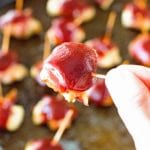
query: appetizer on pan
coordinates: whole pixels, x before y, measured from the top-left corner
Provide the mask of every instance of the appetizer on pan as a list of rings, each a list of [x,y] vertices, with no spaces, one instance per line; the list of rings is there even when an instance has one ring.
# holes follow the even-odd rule
[[[80,23],[89,21],[90,20],[95,16],[96,12],[94,7],[89,4],[88,4],[86,0],[48,0],[46,8],[49,15],[54,16],[62,16],[70,18],[76,20],[78,20]]]
[[[116,16],[116,14],[115,12],[111,12],[109,16],[106,28],[106,31],[104,35],[96,38],[94,38],[85,42],[85,44],[96,50],[98,58],[97,63],[98,67],[101,68],[106,68],[104,69],[110,68],[117,65],[121,62],[122,59],[119,53],[119,49],[117,45],[113,42],[111,38],[112,32],[112,31],[114,24]]]
[[[59,143],[60,140],[65,130],[68,126],[69,125],[71,120],[72,120],[73,112],[72,110],[69,110],[66,114],[59,127],[56,133],[53,138],[54,139],[48,138],[43,138],[35,140],[32,140],[28,142],[27,143],[25,146],[25,150],[63,150],[62,146]]]
[[[142,65],[149,66],[150,68],[150,34],[148,33],[144,33],[139,35],[134,39],[133,39],[129,45],[129,52],[131,57],[137,62]]]
[[[8,11],[8,12],[0,17],[0,29],[3,33],[5,27],[9,25],[11,26],[11,36],[12,36],[18,39],[26,39],[32,36],[32,35],[39,34],[41,32],[42,28],[40,21],[36,19],[33,17],[31,9],[28,9],[22,10],[22,7],[21,9],[19,5],[20,4],[16,5],[16,9]],[[23,2],[23,0],[17,0],[15,4]]]
[[[73,112],[72,118],[70,119],[74,120],[75,119],[77,115],[77,111],[76,107],[72,104],[68,104],[61,96],[44,96],[34,107],[32,113],[32,119],[35,125],[47,124],[48,125],[50,129],[54,130],[58,129],[65,116],[69,110],[72,110]],[[70,125],[72,124],[68,124],[68,128]]]
[[[2,95],[1,93],[0,100],[0,129],[5,130],[12,131],[16,131],[21,125],[23,121],[24,117],[24,109],[21,105],[15,104],[17,96],[17,91],[16,89],[12,89],[9,93],[6,94],[6,96],[2,96]]]
[[[70,19],[66,18],[57,18],[52,21],[52,25],[47,32],[47,36],[49,40],[50,45],[53,46],[60,44],[64,42],[82,42],[85,38],[85,32],[77,23]]]
[[[82,43],[66,42],[56,47],[44,62],[40,75],[41,79],[47,86],[51,88],[55,91],[58,92],[64,96],[67,101],[73,102],[77,99],[83,101],[84,104],[88,105],[88,98],[86,94],[85,95],[85,91],[89,89],[93,84],[94,77],[96,76],[95,73],[97,65],[97,55],[95,49],[89,47]],[[102,77],[104,76],[99,76]]]
[[[146,0],[135,0],[133,1],[135,2],[126,4],[122,12],[121,21],[122,19],[122,25],[127,28],[130,28],[142,31],[146,31],[150,30],[150,7],[146,5]]]

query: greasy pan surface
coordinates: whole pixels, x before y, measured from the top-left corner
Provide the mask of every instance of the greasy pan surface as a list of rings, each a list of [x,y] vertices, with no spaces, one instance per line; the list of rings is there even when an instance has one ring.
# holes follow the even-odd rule
[[[92,106],[88,107],[82,105],[78,103],[76,104],[79,109],[79,116],[77,120],[73,125],[71,129],[66,132],[63,137],[62,142],[65,143],[65,141],[75,141],[75,143],[79,143],[80,150],[135,150],[133,142],[131,138],[118,115],[116,110],[114,106],[110,108],[96,108]],[[10,133],[4,131],[0,131],[0,150],[23,150],[25,143],[29,140],[33,138],[38,138],[46,136],[51,136],[55,133],[51,131],[46,127],[42,126],[38,127],[34,126],[31,120],[31,110],[33,106],[40,98],[44,93],[54,93],[49,89],[44,89],[39,86],[35,81],[28,76],[24,81],[8,86],[4,86],[4,92],[7,92],[10,88],[15,87],[19,90],[18,103],[23,105],[26,111],[26,114],[24,122],[20,129],[16,132]],[[31,38],[31,39],[22,41],[11,39],[11,48],[18,52],[20,57],[20,61],[26,65],[29,68],[37,61],[42,58],[42,50],[43,46],[44,32],[49,28],[50,24],[52,18],[48,17],[45,10],[46,0],[30,0],[25,2],[25,7],[29,7],[33,8],[34,15],[41,20],[44,28],[43,32],[40,36]],[[106,21],[110,10],[115,10],[118,12],[118,16],[115,27],[113,33],[113,38],[115,42],[119,45],[123,59],[130,59],[127,52],[127,46],[129,42],[137,33],[137,32],[125,29],[121,26],[120,21],[120,12],[123,5],[128,0],[116,0],[112,6],[108,11],[102,11],[97,6],[97,14],[93,21],[83,25],[86,31],[88,39],[98,36],[104,33]],[[4,13],[8,10],[14,7],[14,3],[0,10],[0,14]],[[71,148],[66,144],[67,149],[72,150],[76,150],[79,148]],[[102,70],[103,74],[108,70]]]

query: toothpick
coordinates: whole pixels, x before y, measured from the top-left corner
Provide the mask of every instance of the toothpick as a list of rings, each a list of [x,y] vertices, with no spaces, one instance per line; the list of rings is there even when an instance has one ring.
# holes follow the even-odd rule
[[[3,91],[2,84],[0,84],[0,97],[3,97]]]
[[[99,74],[93,73],[92,76],[97,78],[104,79],[106,78],[106,75]]]
[[[117,14],[113,11],[109,14],[109,15],[106,27],[105,37],[111,38],[112,34],[112,32],[115,22]]]
[[[53,144],[57,144],[60,140],[66,128],[67,128],[71,121],[71,119],[73,115],[73,111],[74,110],[70,109],[65,116],[65,117],[61,123],[61,124],[54,137],[53,138],[52,142]]]
[[[17,10],[22,10],[23,8],[23,6],[24,0],[16,0],[16,7],[15,5],[16,9]]]
[[[51,51],[50,47],[50,43],[47,33],[45,36],[44,48],[43,55],[43,60],[45,60],[47,58]]]
[[[6,25],[8,26],[4,27],[3,36],[2,47],[2,51],[5,53],[7,53],[9,50],[10,39],[11,31],[11,25]]]

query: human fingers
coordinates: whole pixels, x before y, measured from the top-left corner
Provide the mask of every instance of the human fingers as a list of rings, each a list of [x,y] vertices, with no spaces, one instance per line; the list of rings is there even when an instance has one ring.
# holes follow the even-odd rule
[[[119,67],[111,70],[106,76],[106,85],[112,97],[120,115],[125,124],[132,136],[138,149],[143,150],[141,149],[147,150],[147,147],[150,147],[149,141],[148,140],[150,137],[150,94],[149,89],[143,81],[143,78],[145,82],[145,75],[144,76],[140,74],[140,77],[138,73],[137,73],[139,70],[134,71],[126,66],[121,66]],[[144,135],[145,139],[143,138],[141,141],[141,135]],[[140,70],[144,75],[146,71],[141,71],[144,69]]]

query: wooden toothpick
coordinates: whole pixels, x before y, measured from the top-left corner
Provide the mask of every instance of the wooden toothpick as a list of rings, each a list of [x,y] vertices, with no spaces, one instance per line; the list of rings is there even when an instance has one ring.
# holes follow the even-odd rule
[[[73,110],[71,109],[70,109],[65,116],[65,117],[61,123],[61,124],[54,137],[53,138],[52,143],[55,144],[59,143],[60,140],[65,130],[68,126],[70,123],[72,119],[73,114]]]
[[[106,78],[106,75],[99,74],[95,73],[93,73],[92,76],[97,78],[104,79]]]
[[[9,50],[10,39],[11,31],[11,25],[6,25],[8,26],[4,27],[3,36],[2,47],[2,51],[5,53],[7,53]]]
[[[113,30],[116,18],[117,15],[116,12],[112,11],[113,12],[110,12],[107,23],[106,27],[105,36],[106,37],[111,38],[112,34],[112,30]]]
[[[0,97],[3,97],[3,90],[1,82],[0,85]]]
[[[47,33],[45,36],[44,48],[43,55],[43,60],[45,60],[47,58],[51,51],[50,47],[50,43]]]
[[[23,8],[23,6],[24,0],[16,0],[16,7],[15,5],[16,9],[17,10],[22,10]]]

